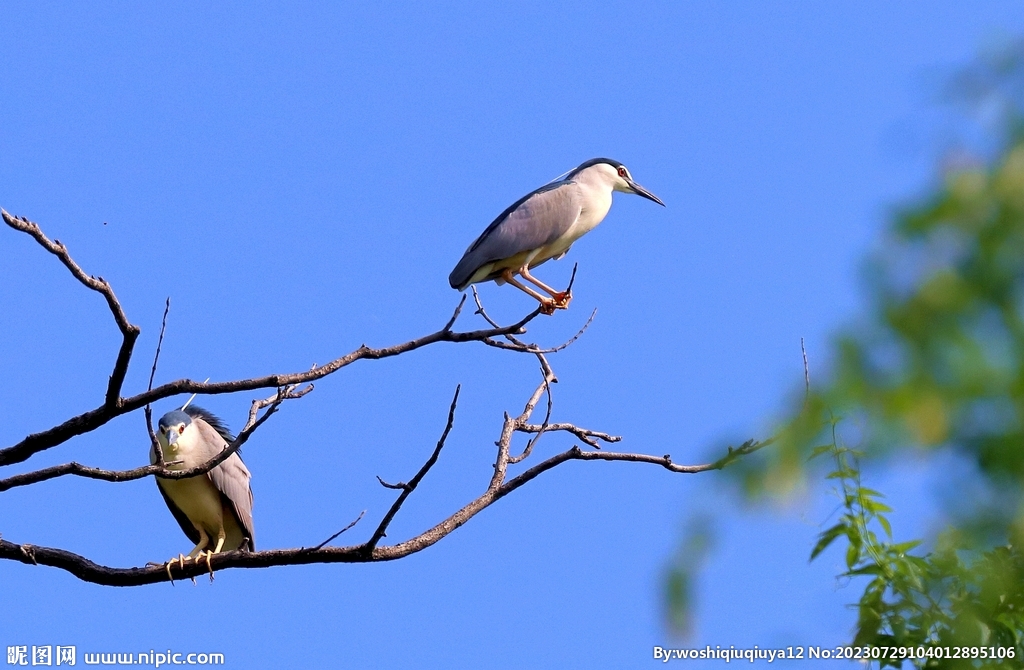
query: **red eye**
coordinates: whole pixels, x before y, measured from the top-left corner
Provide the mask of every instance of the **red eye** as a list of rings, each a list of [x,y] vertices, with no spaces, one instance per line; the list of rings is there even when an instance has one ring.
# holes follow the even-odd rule
[[[621,166],[618,169],[618,174],[619,176],[624,178],[627,176],[627,172],[625,168]]]

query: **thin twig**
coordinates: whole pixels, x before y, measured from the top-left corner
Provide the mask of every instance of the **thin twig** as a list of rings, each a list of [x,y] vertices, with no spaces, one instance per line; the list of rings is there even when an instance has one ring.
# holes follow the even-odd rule
[[[510,335],[503,335],[509,344],[491,338],[485,339],[482,343],[496,348],[526,353],[541,354],[555,353],[566,348],[575,342],[589,327],[595,318],[597,309],[595,308],[583,326],[567,341],[554,347],[543,349],[534,344],[524,342]],[[471,289],[478,310],[474,313],[479,315],[493,327],[499,326],[486,312],[476,288],[472,285]]]
[[[404,482],[400,482],[396,484],[392,484],[385,481],[380,476],[376,476],[377,480],[383,487],[394,490],[404,490],[408,485]]]
[[[165,333],[171,298],[167,297],[165,303],[165,309],[163,315],[162,322],[148,384],[147,391],[151,391],[161,351],[163,338]],[[152,413],[151,404],[147,403],[144,413],[147,428],[150,439],[157,456],[157,464],[164,465],[164,458],[160,444],[156,437],[152,422]]]
[[[356,519],[340,530],[312,549],[313,552],[321,549],[342,534],[353,527],[362,519],[367,510],[363,510]]]
[[[466,301],[467,296],[463,293],[459,303],[454,312],[452,316],[446,324],[442,330],[446,331],[450,331],[455,322],[460,314],[463,307]]]
[[[578,439],[592,447],[600,449],[599,440],[610,443],[615,443],[622,440],[621,436],[616,436],[601,432],[580,428],[572,424],[566,423],[557,423],[553,424],[545,424],[539,425],[521,424],[516,427],[516,431],[527,433],[538,433],[556,431],[563,431],[571,433]]]
[[[521,454],[517,456],[509,456],[509,464],[516,464],[529,457],[536,443],[548,428],[553,408],[553,400],[550,385],[553,374],[550,370],[550,366],[546,369],[542,365],[543,384],[547,400],[545,417],[541,425],[534,436],[528,441],[526,446]],[[517,421],[516,430],[522,431],[523,422],[525,419]],[[543,356],[539,356],[543,362],[547,363]]]
[[[180,411],[184,411],[195,399],[199,393],[193,393],[183,405],[181,406]],[[208,383],[211,377],[207,377],[203,383]]]
[[[411,480],[401,487],[402,491],[380,523],[372,536],[363,546],[364,552],[368,555],[372,554],[379,541],[386,536],[386,531],[391,522],[407,498],[415,489],[419,483],[437,461],[440,453],[454,424],[455,412],[461,388],[458,384],[450,405],[446,426],[430,457]],[[384,484],[383,480],[378,479]]]
[[[522,453],[517,456],[508,455],[508,464],[516,464],[527,458],[531,454],[536,443],[544,433],[549,423],[553,407],[553,402],[550,384],[555,380],[553,371],[543,354],[536,354],[541,363],[542,380],[526,404],[523,411],[513,424],[513,430],[520,431],[522,426],[530,418],[542,393],[546,395],[547,399],[545,416],[540,428],[528,442]]]
[[[525,353],[542,354],[556,353],[566,348],[578,340],[592,323],[596,315],[597,309],[595,308],[583,326],[568,340],[559,345],[548,348],[541,348],[532,343],[522,343],[517,340],[512,343],[507,343],[492,339],[483,340],[484,344],[496,348]]]
[[[574,263],[573,268],[569,282],[565,292],[570,293],[576,277],[578,267],[578,263]]]

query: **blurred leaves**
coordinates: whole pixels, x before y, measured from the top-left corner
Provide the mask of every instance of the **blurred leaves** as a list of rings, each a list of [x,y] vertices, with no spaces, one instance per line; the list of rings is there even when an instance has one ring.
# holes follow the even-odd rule
[[[698,515],[691,518],[683,534],[683,538],[667,570],[665,594],[665,609],[671,632],[687,639],[693,632],[693,622],[692,618],[695,593],[694,582],[714,544],[714,527],[712,517],[705,515]]]
[[[921,557],[910,553],[920,545],[921,541],[895,542],[887,514],[893,511],[880,500],[884,495],[862,485],[858,453],[835,442],[815,449],[812,458],[831,456],[833,468],[826,478],[837,481],[842,513],[840,522],[822,532],[810,556],[812,561],[838,539],[847,540],[845,577],[870,577],[858,607],[858,621],[852,644],[858,646],[934,649],[958,648],[967,658],[878,659],[879,667],[900,667],[907,661],[920,668],[991,668],[1024,667],[1024,557],[1015,545],[997,546],[984,552],[970,547],[954,530],[942,535],[934,552]],[[880,539],[877,530],[885,531]]]
[[[762,473],[747,467],[753,490],[771,490],[772,472],[792,473],[792,463],[832,456],[833,466],[825,478],[836,481],[844,512],[839,522],[821,533],[811,555],[812,560],[834,543],[846,541],[846,578],[869,577],[859,604],[854,645],[901,646],[999,647],[1013,649],[1014,659],[912,659],[915,667],[1020,667],[1024,629],[1024,557],[1020,550],[1024,518],[1021,478],[1024,474],[1024,154],[1023,60],[1018,56],[976,65],[959,83],[980,101],[998,100],[999,123],[990,130],[989,158],[960,159],[928,196],[896,213],[880,250],[869,260],[869,312],[863,321],[842,331],[835,340],[833,374],[794,414],[775,453]],[[861,485],[860,459],[887,456],[908,448],[926,454],[938,449],[955,451],[977,467],[952,484],[975,477],[985,495],[956,495],[955,525],[930,539],[931,553],[912,553],[923,541],[896,542],[882,494]],[[841,445],[841,432],[858,445],[858,452]],[[902,667],[902,659],[879,660],[881,666]]]
[[[1024,613],[1024,429],[1024,48],[1018,47],[972,65],[950,87],[979,123],[971,151],[959,150],[929,194],[894,213],[885,237],[867,264],[868,308],[861,320],[837,333],[830,359],[832,368],[824,383],[804,397],[779,432],[774,447],[740,461],[736,468],[750,497],[787,493],[816,472],[809,464],[830,456],[832,464],[824,479],[834,483],[841,502],[841,518],[821,533],[809,556],[813,560],[833,545],[845,543],[845,577],[869,579],[858,605],[855,645],[1005,647],[1013,650],[1014,658],[915,659],[916,667],[1023,667]],[[883,493],[862,486],[861,461],[885,459],[898,468],[894,455],[907,450],[928,456],[940,450],[955,453],[966,467],[949,478],[953,525],[926,540],[896,541]],[[881,667],[900,667],[903,660],[880,660]]]
[[[963,503],[956,512],[964,524],[983,532],[995,543],[1024,527],[1024,498],[1020,484],[1024,473],[1024,120],[1024,50],[1017,49],[974,65],[956,80],[955,90],[991,107],[993,97],[999,100],[998,124],[988,126],[988,139],[1001,138],[999,148],[986,158],[960,150],[957,161],[926,196],[895,212],[885,237],[867,263],[868,310],[861,320],[837,333],[830,356],[832,370],[825,381],[797,406],[779,434],[778,448],[740,465],[748,492],[783,492],[806,473],[805,462],[815,447],[829,441],[835,418],[842,417],[844,437],[873,459],[907,449],[926,454],[937,449],[952,450],[974,464],[989,494]]]

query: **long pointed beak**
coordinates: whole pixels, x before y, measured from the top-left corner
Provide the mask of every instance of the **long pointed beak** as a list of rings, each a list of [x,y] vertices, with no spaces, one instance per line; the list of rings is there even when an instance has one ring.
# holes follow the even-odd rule
[[[660,205],[665,206],[664,202],[652,193],[632,180],[626,179],[627,183],[636,194],[653,201]]]
[[[166,431],[165,436],[169,445],[175,445],[179,438],[179,434],[177,430],[173,428]]]

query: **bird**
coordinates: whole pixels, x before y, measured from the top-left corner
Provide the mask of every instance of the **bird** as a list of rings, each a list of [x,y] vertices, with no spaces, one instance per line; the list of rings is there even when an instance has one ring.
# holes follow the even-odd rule
[[[180,554],[167,562],[168,576],[173,563],[184,567],[186,561],[195,559],[198,564],[204,557],[212,574],[211,557],[219,552],[234,550],[255,551],[254,530],[252,513],[253,499],[250,484],[251,475],[237,451],[207,473],[183,479],[156,478],[158,488],[167,506],[185,534],[196,545],[185,558]],[[159,421],[157,436],[167,469],[185,470],[202,465],[225,449],[235,439],[222,421],[210,412],[197,406],[166,412]],[[155,444],[150,453],[150,463],[157,463]]]
[[[541,312],[550,315],[557,309],[567,309],[572,293],[556,291],[531,275],[530,270],[551,259],[558,259],[565,255],[575,241],[598,225],[605,217],[610,209],[613,191],[636,194],[664,206],[662,200],[635,182],[627,168],[620,162],[607,158],[595,158],[584,162],[564,176],[525,195],[502,212],[468,248],[449,276],[449,282],[452,288],[462,291],[473,284],[493,280],[500,285],[508,283],[527,293],[540,302]],[[517,280],[515,274],[548,294],[544,295]]]

